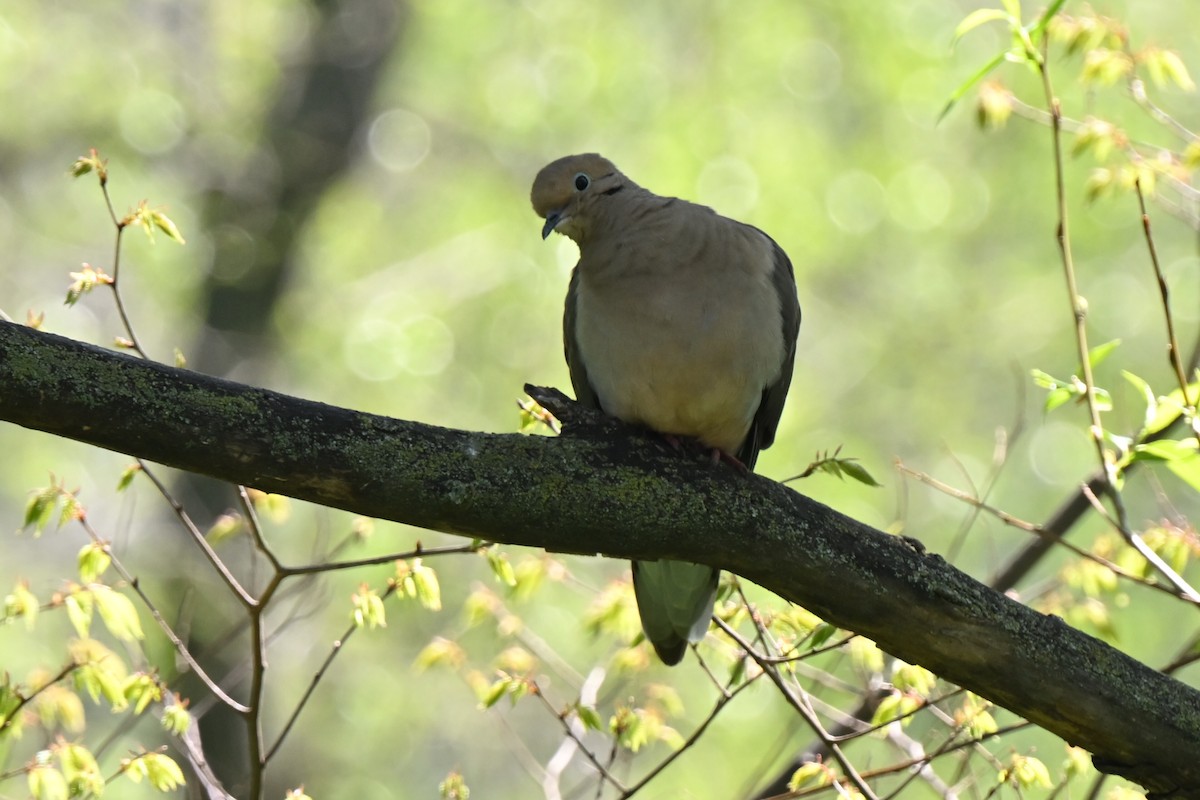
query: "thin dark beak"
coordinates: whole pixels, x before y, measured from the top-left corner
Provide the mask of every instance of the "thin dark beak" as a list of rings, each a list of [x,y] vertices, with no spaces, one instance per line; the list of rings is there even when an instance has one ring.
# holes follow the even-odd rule
[[[548,214],[542,230],[542,238],[545,239],[553,232],[562,218],[562,211],[555,211]]]

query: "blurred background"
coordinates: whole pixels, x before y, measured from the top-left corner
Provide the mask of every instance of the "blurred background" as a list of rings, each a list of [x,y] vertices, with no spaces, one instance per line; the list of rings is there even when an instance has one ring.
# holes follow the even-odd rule
[[[695,200],[768,231],[794,261],[803,314],[794,382],[775,447],[761,457],[758,471],[782,480],[834,447],[862,462],[883,489],[816,475],[796,488],[868,524],[914,536],[983,581],[1027,535],[982,518],[960,538],[967,508],[896,473],[895,460],[968,490],[989,480],[999,430],[1016,430],[990,502],[1022,518],[1040,522],[1094,467],[1082,407],[1045,414],[1030,368],[1068,377],[1076,366],[1071,312],[1056,248],[1050,131],[1017,118],[997,132],[976,125],[973,93],[938,122],[949,96],[1008,42],[1002,28],[976,30],[952,47],[955,26],[980,3],[948,0],[659,4],[640,2],[397,0],[107,0],[93,3],[5,3],[0,18],[0,309],[15,320],[45,311],[45,330],[108,346],[123,331],[109,295],[99,291],[66,308],[67,275],[84,261],[111,271],[114,231],[94,176],[71,179],[69,165],[93,146],[109,161],[109,188],[119,213],[146,199],[178,223],[187,245],[128,232],[122,256],[121,285],[137,333],[152,357],[170,362],[177,347],[191,368],[324,402],[448,427],[515,432],[522,384],[570,386],[561,351],[561,303],[577,250],[564,236],[542,241],[527,195],[537,168],[564,153],[600,151],[651,191]],[[435,635],[457,639],[484,675],[505,635],[464,621],[463,604],[473,592],[491,593],[568,664],[548,680],[560,705],[573,700],[572,681],[613,652],[581,625],[596,592],[626,572],[626,564],[574,558],[554,562],[548,588],[530,599],[506,595],[481,557],[438,560],[443,610],[391,605],[388,628],[359,634],[331,669],[269,772],[268,797],[302,783],[315,798],[433,796],[448,771],[459,770],[481,798],[537,797],[538,772],[563,736],[557,720],[531,701],[480,711],[462,670],[416,670],[415,656]],[[146,480],[114,492],[128,458],[3,424],[0,430],[0,588],[24,577],[41,597],[73,572],[80,531],[16,535],[30,491],[57,476],[79,493],[93,523],[196,640],[216,638],[237,612]],[[1085,203],[1089,157],[1067,163],[1075,252],[1093,344],[1122,339],[1096,379],[1115,396],[1106,424],[1128,434],[1142,418],[1140,395],[1119,376],[1128,368],[1164,394],[1172,388],[1160,304],[1132,196]],[[648,797],[736,796],[750,791],[812,737],[765,687],[726,710],[703,740],[643,793]],[[276,732],[349,618],[349,596],[363,580],[379,586],[391,569],[380,567],[307,584],[277,619],[288,623],[273,643],[267,729]],[[1138,658],[1159,665],[1179,646],[1178,607],[1136,590],[1101,631]],[[1135,42],[1175,48],[1194,69],[1200,55],[1200,7],[1111,1],[1094,6],[1127,22]],[[1186,351],[1200,322],[1196,237],[1191,227],[1158,213],[1154,230]],[[318,559],[354,525],[343,513],[293,503],[267,522],[269,537],[289,564]],[[1050,67],[1067,115],[1107,114],[1153,141],[1175,144],[1116,88],[1096,93],[1078,83],[1081,61],[1056,58]],[[687,709],[674,723],[686,736],[714,699],[698,666],[653,667],[609,688],[619,695],[655,682],[676,685]],[[0,668],[17,674],[56,657],[69,627],[47,620],[34,637],[15,625],[0,631]],[[1129,490],[1133,523],[1197,510],[1173,476],[1149,472]],[[236,500],[231,490],[187,481],[161,470],[204,528]],[[355,557],[456,540],[380,522]],[[1194,95],[1163,87],[1154,97],[1194,131],[1200,123]],[[997,74],[1036,104],[1036,76],[1013,64]],[[1050,558],[1021,589],[1034,596],[1062,563]],[[230,669],[244,660],[244,648],[213,648],[208,657]],[[213,736],[214,761],[236,757],[239,741]],[[1057,760],[1060,744],[1037,733],[1023,741]],[[234,540],[222,554],[239,566],[249,550]],[[1105,528],[1094,519],[1075,535],[1082,544]],[[513,563],[539,560],[538,553],[510,550]]]

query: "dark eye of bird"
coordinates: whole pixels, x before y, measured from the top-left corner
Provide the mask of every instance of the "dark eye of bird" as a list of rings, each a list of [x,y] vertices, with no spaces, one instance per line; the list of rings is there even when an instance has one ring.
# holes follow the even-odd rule
[[[590,179],[585,173],[578,173],[574,178],[574,186],[577,191],[583,191],[590,185]]]

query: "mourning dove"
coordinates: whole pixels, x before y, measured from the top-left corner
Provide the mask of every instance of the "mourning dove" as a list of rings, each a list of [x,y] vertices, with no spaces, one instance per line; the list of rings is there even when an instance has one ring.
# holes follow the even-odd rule
[[[751,469],[760,450],[772,445],[792,374],[800,311],[791,263],[781,248],[762,231],[681,199],[656,196],[628,178],[597,153],[562,157],[540,170],[530,194],[535,212],[544,219],[543,239],[555,230],[576,241],[581,254],[570,280],[564,315],[565,355],[578,401],[628,422],[643,425],[672,439],[690,437]],[[633,582],[643,628],[663,663],[679,663],[689,644],[706,636],[715,599],[719,571],[708,566],[676,561],[634,561]]]

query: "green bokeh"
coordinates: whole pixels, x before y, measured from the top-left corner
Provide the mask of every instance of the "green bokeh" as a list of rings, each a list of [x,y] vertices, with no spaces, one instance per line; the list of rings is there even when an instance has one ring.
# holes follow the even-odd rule
[[[1041,521],[1094,464],[1080,407],[1043,417],[1029,368],[1066,376],[1075,365],[1072,320],[1056,249],[1050,132],[1014,119],[1003,132],[980,132],[969,101],[937,123],[949,94],[1005,43],[1000,31],[979,30],[951,48],[954,28],[976,2],[661,3],[413,1],[349,171],[325,194],[301,235],[299,266],[270,320],[278,344],[269,364],[241,364],[235,378],[327,402],[451,427],[513,432],[523,382],[568,386],[560,339],[561,302],[575,249],[560,236],[543,243],[527,195],[540,165],[567,152],[600,150],[648,189],[701,201],[768,231],[792,257],[804,312],[794,383],[775,447],[760,458],[760,471],[779,479],[800,472],[816,452],[843,446],[885,485],[876,490],[818,475],[799,489],[869,524],[903,530],[944,553],[969,510],[895,473],[894,459],[959,486],[987,480],[998,428],[1024,422],[990,502],[1028,520]],[[152,355],[165,360],[197,339],[205,276],[238,277],[237,259],[213,264],[214,237],[244,234],[202,228],[203,196],[256,163],[265,114],[317,16],[304,3],[219,1],[6,4],[0,11],[0,308],[16,319],[45,310],[47,330],[105,344],[120,330],[115,312],[101,292],[64,308],[67,273],[85,261],[108,266],[113,234],[93,179],[69,179],[67,166],[93,145],[109,158],[118,209],[145,199],[164,207],[188,237],[187,247],[128,235],[122,276],[131,314]],[[457,635],[460,605],[474,582],[494,585],[482,559],[439,561],[445,608],[438,614],[393,605],[388,629],[359,635],[323,685],[270,775],[273,791],[303,783],[315,798],[433,796],[445,772],[459,768],[479,797],[530,797],[539,790],[522,759],[544,762],[562,737],[556,722],[532,702],[478,713],[474,696],[457,676],[411,669],[413,657],[433,635]],[[1092,164],[1083,158],[1066,166],[1081,290],[1089,302],[1092,343],[1124,340],[1097,375],[1119,404],[1106,420],[1124,432],[1142,411],[1118,370],[1132,369],[1165,393],[1170,387],[1158,298],[1132,197],[1085,205],[1082,185]],[[177,581],[159,557],[188,547],[145,483],[118,497],[112,490],[127,458],[0,425],[0,531],[18,528],[27,491],[54,473],[79,490],[94,523],[146,573]],[[810,736],[765,688],[733,704],[704,739],[645,794],[650,797],[709,797],[743,793]],[[383,569],[330,579],[313,591],[326,605],[290,629],[273,650],[268,729],[278,725],[347,621],[349,596],[361,580],[382,581]],[[580,630],[590,593],[626,568],[621,564],[570,558],[574,582],[552,587],[539,604],[514,602],[513,610],[582,672],[608,653]],[[0,539],[0,589],[24,575],[43,594],[70,570],[81,534]],[[1177,606],[1135,589],[1131,608],[1114,612],[1122,648],[1159,665],[1178,647]],[[1108,3],[1101,10],[1127,19],[1137,40],[1178,48],[1191,61],[1200,53],[1200,10],[1189,4]],[[1192,232],[1160,213],[1155,231],[1185,342],[1200,322],[1200,282]],[[1113,113],[1140,135],[1163,137],[1117,90],[1094,96],[1077,85],[1078,60],[1051,63],[1068,114]],[[343,514],[300,506],[277,530],[281,550],[299,562],[350,524]],[[981,518],[955,563],[983,580],[1027,535]],[[1141,479],[1129,488],[1131,519],[1138,524],[1197,508],[1164,471],[1160,483]],[[671,672],[659,669],[616,691],[634,694],[646,681],[678,682],[693,720],[714,700],[694,662]],[[382,524],[366,549],[373,553],[454,539]],[[0,632],[0,669],[24,670],[28,637],[12,627]],[[1187,125],[1200,128],[1194,96],[1167,88],[1159,97]],[[1057,764],[1058,744],[1037,734],[1018,741]],[[1033,101],[1035,80],[1011,64],[1001,74]],[[472,630],[463,645],[483,655],[494,639]],[[570,702],[572,687],[551,685],[556,702]],[[346,36],[371,35],[346,18]]]

